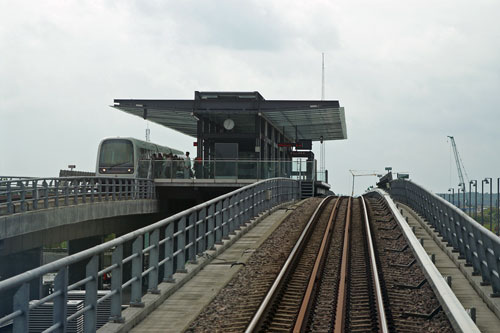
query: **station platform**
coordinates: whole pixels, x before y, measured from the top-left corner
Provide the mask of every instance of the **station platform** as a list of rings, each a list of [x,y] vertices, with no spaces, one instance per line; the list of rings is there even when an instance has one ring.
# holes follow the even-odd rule
[[[481,286],[481,276],[472,276],[472,267],[465,267],[465,259],[458,259],[458,254],[452,252],[452,248],[445,245],[426,221],[425,221],[409,207],[401,203],[397,203],[398,208],[400,209],[402,214],[407,220],[410,227],[414,228],[414,232],[417,237],[423,240],[423,246],[429,256],[435,255],[435,265],[444,278],[451,277],[451,288],[465,309],[476,308],[476,324],[482,332],[498,332],[500,325],[500,298],[490,298],[491,286]]]
[[[216,245],[215,249],[207,252],[205,256],[198,259],[198,263],[186,265],[186,273],[178,273],[174,274],[175,283],[163,283],[159,285],[161,296],[148,294],[144,298],[145,308],[129,308],[122,313],[126,319],[125,324],[109,323],[102,327],[99,332],[111,333],[132,331],[133,332],[183,332],[189,325],[217,294],[234,276],[253,253],[281,223],[285,218],[293,212],[293,208],[299,205],[304,201],[300,201],[293,204],[289,203],[276,207],[270,212],[253,220],[221,245]]]

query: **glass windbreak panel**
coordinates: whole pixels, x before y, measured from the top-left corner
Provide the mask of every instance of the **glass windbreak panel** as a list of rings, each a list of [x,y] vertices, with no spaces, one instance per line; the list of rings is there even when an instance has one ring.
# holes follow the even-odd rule
[[[294,159],[292,162],[292,178],[295,179],[306,179],[307,167],[307,161],[304,159]]]
[[[277,173],[278,172],[277,176],[280,177],[287,178],[291,178],[292,174],[292,162],[290,161],[282,161],[277,163],[278,167]]]
[[[215,161],[214,170],[215,178],[237,178],[238,170],[238,162],[233,160],[234,161],[225,161],[217,160]]]
[[[316,175],[318,181],[327,182],[327,171],[318,171]]]
[[[152,160],[139,160],[138,163],[137,177],[140,178],[152,178],[153,172]]]
[[[134,167],[134,157],[133,146],[131,142],[127,140],[117,140],[109,140],[102,143],[101,148],[99,162],[99,166],[107,168],[120,167]]]
[[[259,178],[258,173],[259,170],[257,166],[258,161],[244,161],[244,160],[238,162],[238,178],[241,179],[257,179]]]

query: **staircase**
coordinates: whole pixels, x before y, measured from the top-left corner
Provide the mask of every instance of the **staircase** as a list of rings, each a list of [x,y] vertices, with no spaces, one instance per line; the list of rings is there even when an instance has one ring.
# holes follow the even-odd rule
[[[314,196],[314,182],[312,181],[301,181],[301,197],[302,199],[312,197]]]

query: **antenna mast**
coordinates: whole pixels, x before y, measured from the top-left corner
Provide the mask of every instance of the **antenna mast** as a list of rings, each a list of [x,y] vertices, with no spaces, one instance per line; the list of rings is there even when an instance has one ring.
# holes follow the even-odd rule
[[[325,87],[324,72],[325,68],[324,63],[324,53],[322,53],[322,85],[321,100],[324,100],[325,96],[325,92],[324,87]]]
[[[325,172],[325,144],[323,140],[323,137],[321,137],[320,160],[320,172],[323,173]],[[324,54],[322,51],[322,79],[321,96],[321,100],[323,101],[325,97],[325,85],[324,74],[325,70],[324,61]]]

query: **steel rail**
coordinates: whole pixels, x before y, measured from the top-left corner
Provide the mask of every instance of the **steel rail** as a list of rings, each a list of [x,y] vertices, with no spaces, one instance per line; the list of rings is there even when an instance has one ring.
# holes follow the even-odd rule
[[[332,237],[334,221],[338,212],[339,204],[342,198],[339,198],[335,203],[330,215],[327,227],[323,236],[323,237],[308,284],[293,330],[293,332],[300,332],[305,330],[305,326],[307,323],[307,317],[309,313],[313,298],[317,285],[320,280],[319,278],[323,270],[324,264],[326,261],[327,253]]]
[[[368,249],[370,257],[370,262],[373,282],[375,291],[378,322],[379,326],[379,331],[384,333],[388,333],[389,331],[387,322],[387,318],[385,312],[381,286],[377,267],[376,258],[375,252],[372,239],[366,205],[364,198],[361,195],[362,208],[363,206],[364,225],[366,229],[366,234]]]
[[[343,333],[345,330],[345,319],[347,295],[346,281],[347,277],[348,269],[348,258],[350,247],[349,240],[350,242],[350,231],[351,213],[352,197],[350,197],[348,202],[348,206],[346,216],[346,222],[344,236],[342,257],[340,275],[340,279],[339,283],[337,300],[336,313],[334,328],[334,333]]]
[[[277,276],[273,284],[266,295],[245,331],[245,333],[250,333],[258,330],[260,325],[262,322],[269,306],[275,298],[280,286],[283,285],[284,281],[293,265],[299,255],[307,237],[312,229],[312,225],[319,219],[320,213],[328,201],[334,197],[329,196],[324,198],[318,206],[309,220],[287,259]]]

